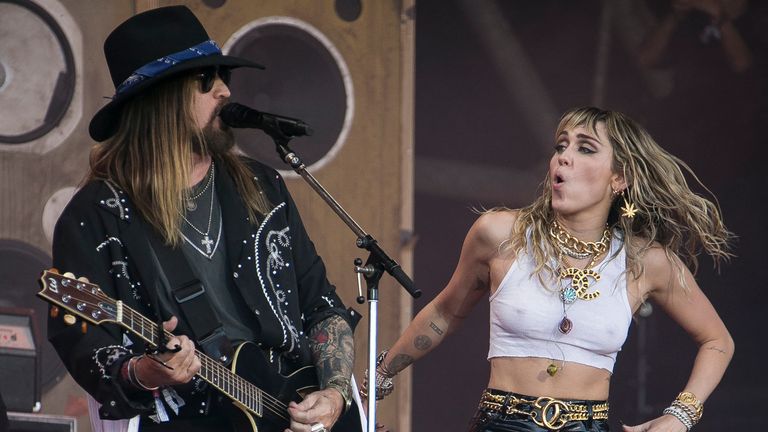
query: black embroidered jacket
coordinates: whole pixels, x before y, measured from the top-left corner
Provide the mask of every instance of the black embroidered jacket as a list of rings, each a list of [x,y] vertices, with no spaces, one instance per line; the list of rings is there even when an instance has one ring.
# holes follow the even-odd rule
[[[222,170],[217,170],[216,192],[220,200],[230,276],[260,326],[257,341],[261,346],[295,359],[301,365],[312,364],[305,332],[317,323],[333,315],[342,316],[354,329],[353,319],[326,278],[326,270],[311,241],[282,179],[276,171],[257,162],[248,160],[248,165],[274,208],[256,224],[251,224],[230,176]],[[156,319],[148,290],[158,287],[158,270],[152,256],[144,222],[140,222],[127,195],[109,181],[95,181],[87,184],[75,195],[62,214],[56,226],[53,244],[53,265],[60,271],[82,276],[99,285],[106,295],[121,300],[150,319]],[[48,336],[68,370],[77,382],[102,405],[100,416],[106,419],[129,418],[138,414],[149,414],[155,409],[151,394],[127,395],[117,379],[120,367],[130,354],[144,352],[144,342],[114,325],[90,326],[84,335],[79,325],[65,326],[60,317],[49,319]],[[167,311],[161,311],[165,320],[171,314]],[[199,409],[188,403],[186,410]],[[187,327],[181,322],[180,331]]]

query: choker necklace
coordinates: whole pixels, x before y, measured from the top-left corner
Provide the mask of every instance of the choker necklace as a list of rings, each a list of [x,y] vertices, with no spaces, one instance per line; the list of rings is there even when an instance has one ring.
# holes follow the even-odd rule
[[[585,242],[580,240],[572,235],[557,222],[557,220],[553,220],[550,229],[550,237],[554,239],[560,251],[573,258],[578,259],[584,259],[592,255],[599,255],[606,252],[610,243],[611,233],[607,224],[599,241],[595,242]]]
[[[211,183],[214,176],[214,164],[215,163],[211,162],[211,166],[209,172],[207,181],[205,186],[200,192],[193,196],[189,196],[185,198],[185,204],[187,211],[195,211],[197,208],[197,204],[196,200],[202,196],[207,190]]]
[[[211,179],[210,183],[214,184],[211,195],[209,216],[207,228],[205,232],[199,229],[195,226],[186,218],[184,214],[180,214],[184,221],[193,229],[198,233],[204,237],[201,241],[202,246],[205,248],[207,256],[210,258],[210,255],[212,255],[214,242],[209,236],[211,228],[214,203],[215,189],[215,179],[213,175],[213,168],[211,171]]]
[[[563,305],[563,317],[558,326],[558,330],[563,334],[567,334],[573,329],[573,323],[567,316],[567,305],[573,304],[577,299],[592,300],[600,296],[600,291],[588,292],[591,284],[591,280],[600,281],[600,274],[592,268],[600,257],[607,251],[610,244],[611,233],[607,225],[599,242],[585,242],[578,239],[561,227],[557,221],[553,221],[550,231],[550,236],[555,239],[560,250],[558,254],[558,277],[562,285],[559,295]],[[579,259],[584,259],[591,256],[590,262],[582,269],[572,266],[565,260],[564,254]],[[577,256],[573,256],[568,252],[574,252]]]

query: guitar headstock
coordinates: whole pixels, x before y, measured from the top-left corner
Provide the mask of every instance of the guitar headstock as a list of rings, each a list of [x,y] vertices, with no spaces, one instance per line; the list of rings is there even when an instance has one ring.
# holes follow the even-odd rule
[[[71,273],[60,274],[54,269],[44,270],[40,280],[42,288],[37,295],[47,301],[65,309],[96,325],[105,322],[119,322],[119,309],[116,301],[105,295],[97,285],[89,282],[83,278],[78,279]]]

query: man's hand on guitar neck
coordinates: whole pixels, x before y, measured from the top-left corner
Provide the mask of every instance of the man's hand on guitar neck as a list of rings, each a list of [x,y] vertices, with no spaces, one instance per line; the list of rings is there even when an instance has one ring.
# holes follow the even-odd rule
[[[150,388],[183,384],[189,382],[201,368],[201,363],[196,354],[194,343],[185,335],[171,337],[166,346],[170,349],[180,346],[181,350],[175,353],[171,351],[156,355],[151,359],[145,355],[136,360],[135,369],[136,377],[141,384]],[[171,332],[176,328],[178,321],[175,316],[163,323],[164,330]]]
[[[298,404],[294,402],[290,402],[288,406],[288,411],[291,417],[290,429],[285,432],[311,432],[313,424],[320,423],[328,430],[334,425],[342,413],[344,408],[344,400],[339,391],[329,387],[328,389],[317,391],[310,394]]]

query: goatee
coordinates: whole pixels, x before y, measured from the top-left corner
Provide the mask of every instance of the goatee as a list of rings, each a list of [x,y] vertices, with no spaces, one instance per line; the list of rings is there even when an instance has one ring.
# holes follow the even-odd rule
[[[211,154],[214,155],[221,155],[230,151],[234,147],[235,141],[235,136],[233,130],[228,126],[220,122],[221,127],[216,127],[212,121],[203,130],[203,137]]]

